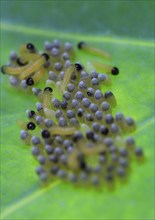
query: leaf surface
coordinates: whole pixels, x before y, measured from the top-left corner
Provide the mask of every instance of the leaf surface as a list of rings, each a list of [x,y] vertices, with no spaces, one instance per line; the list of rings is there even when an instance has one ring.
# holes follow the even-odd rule
[[[34,42],[38,48],[42,48],[45,40],[51,41],[54,38],[58,38],[63,41],[70,41],[75,45],[82,40],[89,42],[95,46],[107,50],[112,56],[112,63],[120,68],[120,75],[113,77],[111,89],[116,96],[118,104],[114,112],[118,111],[122,112],[127,116],[132,116],[137,123],[137,131],[132,135],[135,137],[137,144],[143,148],[147,159],[145,164],[141,165],[134,163],[132,165],[132,172],[130,176],[128,184],[124,185],[118,184],[114,192],[110,192],[104,188],[101,192],[79,188],[58,181],[45,188],[40,186],[36,175],[33,170],[37,164],[31,155],[29,147],[25,147],[19,138],[19,134],[20,130],[16,124],[17,120],[26,118],[25,113],[25,109],[34,109],[36,100],[33,96],[28,97],[27,93],[22,93],[12,88],[9,84],[7,76],[1,74],[1,199],[2,219],[87,219],[147,219],[154,219],[154,133],[154,129],[153,125],[154,119],[153,93],[154,89],[154,43],[150,40],[122,37],[104,36],[106,37],[92,35],[68,33],[66,32],[46,30],[43,28],[35,28],[24,25],[15,25],[15,23],[11,23],[1,22],[1,65],[7,63],[9,53],[12,48],[18,51],[20,45],[24,42]],[[93,57],[77,51],[77,59],[84,63]],[[106,86],[103,90],[107,90]]]

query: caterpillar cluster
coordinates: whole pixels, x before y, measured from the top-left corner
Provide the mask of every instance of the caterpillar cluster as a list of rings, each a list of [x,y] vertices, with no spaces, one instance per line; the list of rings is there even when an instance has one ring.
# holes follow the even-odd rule
[[[70,64],[70,59],[74,60],[74,52],[71,44],[67,42],[63,45],[57,40],[54,40],[52,44],[48,42],[46,42],[44,48],[44,52],[42,52],[38,51],[32,43],[29,43],[21,46],[21,47],[18,54],[16,52],[12,51],[10,54],[10,61],[9,65],[5,65],[1,67],[1,71],[2,73],[11,75],[10,78],[10,83],[12,86],[24,89],[31,89],[31,86],[35,85],[37,83],[41,80],[45,80],[49,77],[50,79],[50,76],[51,72],[48,77],[46,73],[50,71],[52,72],[53,71],[57,74],[65,68]]]
[[[15,54],[11,54],[11,65],[2,67],[2,72],[11,74],[11,84],[15,86],[21,85],[24,88],[30,87],[36,83],[42,78],[43,74],[48,73],[48,78],[44,89],[39,89],[33,86],[32,91],[38,100],[35,110],[27,110],[27,114],[28,122],[20,124],[22,128],[20,138],[28,145],[32,146],[31,151],[32,155],[39,163],[35,170],[40,179],[44,183],[49,183],[57,179],[60,179],[66,182],[71,182],[77,185],[88,186],[93,185],[97,187],[107,184],[113,185],[118,180],[126,180],[130,172],[131,165],[131,161],[135,159],[140,162],[144,160],[143,150],[136,146],[135,140],[130,136],[125,136],[135,131],[136,127],[134,120],[130,117],[118,112],[114,115],[112,112],[117,103],[115,96],[111,91],[102,92],[101,88],[110,81],[110,74],[115,75],[119,75],[119,68],[110,66],[96,62],[93,63],[94,66],[100,66],[106,73],[99,73],[93,68],[89,73],[83,64],[73,62],[74,56],[74,51],[72,46],[69,42],[63,45],[56,40],[51,43],[45,43],[45,52],[41,54],[36,51],[34,45],[28,44],[22,47],[18,56]],[[80,42],[77,48],[105,58],[109,58],[109,54],[96,48],[90,47],[85,42]],[[55,89],[59,96],[55,96]]]

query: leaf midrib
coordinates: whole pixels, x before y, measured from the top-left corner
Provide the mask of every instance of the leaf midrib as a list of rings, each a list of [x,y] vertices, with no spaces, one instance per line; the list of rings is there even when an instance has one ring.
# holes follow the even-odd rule
[[[3,219],[10,215],[12,213],[16,211],[20,208],[24,206],[30,202],[31,202],[42,195],[43,194],[47,192],[52,189],[59,184],[60,184],[60,181],[57,181],[55,182],[48,187],[46,188],[40,189],[36,191],[33,192],[33,194],[29,195],[23,199],[18,201],[12,205],[11,205],[2,212],[1,217]],[[138,129],[138,131],[134,133],[134,135],[140,132],[142,132],[143,129],[151,125],[154,121],[154,117],[150,117],[148,121],[147,119],[144,123],[143,127],[140,129]]]
[[[44,188],[40,190],[35,191],[30,195],[29,195],[23,199],[20,200],[12,205],[11,205],[7,208],[1,213],[1,219],[3,219],[10,215],[12,213],[16,211],[17,210],[30,202],[31,202],[43,194],[47,192],[53,188],[61,182],[59,181],[57,181],[55,182],[48,187]]]
[[[92,42],[102,43],[103,42],[117,44],[133,45],[147,47],[155,47],[154,41],[148,40],[143,40],[128,38],[115,38],[108,36],[100,36],[86,35],[74,33],[65,33],[53,31],[45,29],[41,29],[37,28],[29,27],[22,25],[7,23],[2,21],[0,24],[1,28],[1,30],[8,31],[16,32],[21,33],[38,36],[54,37],[63,36],[64,39],[83,40],[83,41]]]

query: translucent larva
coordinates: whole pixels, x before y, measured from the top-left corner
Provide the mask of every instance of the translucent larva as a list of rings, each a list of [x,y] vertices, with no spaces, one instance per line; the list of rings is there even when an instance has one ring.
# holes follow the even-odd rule
[[[19,79],[22,79],[20,80],[24,79],[34,72],[38,70],[49,58],[50,57],[46,54],[42,54],[42,56],[36,61],[30,65],[29,64],[28,68],[21,72],[20,76],[19,74]]]
[[[29,66],[30,65],[28,65],[21,67],[13,67],[5,65],[1,67],[1,71],[4,73],[6,73],[12,75],[18,75],[25,71],[26,71]]]
[[[77,128],[75,127],[61,127],[55,126],[49,129],[49,130],[52,135],[63,135],[61,136],[73,135],[75,132]]]
[[[97,61],[92,61],[93,66],[99,69],[108,74],[117,75],[119,74],[119,69],[117,67],[113,67],[113,66],[101,63]]]
[[[40,54],[33,54],[30,53],[23,55],[18,58],[17,59],[17,64],[20,66],[24,66],[30,62],[30,63],[35,61],[39,59],[40,58]]]
[[[40,81],[40,80],[44,75],[46,71],[45,68],[41,67],[38,71],[36,71],[34,75],[33,74],[32,78],[35,84],[39,81]]]
[[[100,56],[106,59],[109,59],[110,57],[110,56],[106,51],[98,49],[98,48],[93,47],[89,45],[84,42],[79,42],[77,46],[78,48],[79,49],[80,49],[89,53],[93,54],[95,56]]]
[[[66,88],[70,80],[71,76],[75,70],[75,68],[72,64],[71,66],[67,68],[64,74],[64,78],[61,85],[61,88],[63,92],[66,91]]]
[[[51,94],[53,90],[51,87],[46,87],[44,90],[43,95],[42,93],[43,98],[42,96],[43,103],[42,101],[43,105],[43,108],[46,109],[50,109],[51,105],[51,100],[52,94]]]

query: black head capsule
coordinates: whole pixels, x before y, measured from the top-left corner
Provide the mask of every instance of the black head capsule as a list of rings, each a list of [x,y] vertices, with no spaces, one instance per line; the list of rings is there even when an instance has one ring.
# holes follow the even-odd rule
[[[50,132],[47,130],[43,130],[42,133],[41,133],[43,138],[46,139],[50,137]]]
[[[83,69],[83,68],[81,64],[77,63],[76,62],[75,66],[77,70],[78,71],[84,70]]]
[[[28,62],[23,63],[20,59],[21,58],[17,58],[16,63],[17,61],[18,66],[24,66],[28,64]]]
[[[54,90],[50,87],[46,87],[45,86],[44,91],[48,91],[52,93],[53,91]]]
[[[28,118],[32,118],[35,114],[35,111],[32,110],[28,112]]]
[[[49,55],[45,53],[43,53],[42,56],[45,57],[46,61],[50,60],[49,59]]]
[[[32,77],[28,77],[30,78],[27,78],[26,83],[29,87],[30,86],[34,85],[34,79],[33,81]]]
[[[82,48],[85,44],[85,42],[79,42],[77,45],[78,50],[79,49],[83,49]]]
[[[117,67],[113,67],[111,71],[111,74],[114,75],[118,75],[119,73],[119,69]]]
[[[29,122],[27,125],[27,129],[30,130],[34,130],[36,126],[35,125],[33,122]]]
[[[6,74],[5,70],[4,70],[6,66],[4,65],[2,66],[0,71],[4,74]]]
[[[32,43],[28,43],[26,46],[26,47],[31,53],[35,53],[36,51],[35,47]]]

